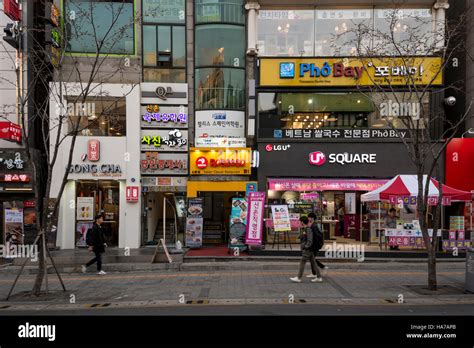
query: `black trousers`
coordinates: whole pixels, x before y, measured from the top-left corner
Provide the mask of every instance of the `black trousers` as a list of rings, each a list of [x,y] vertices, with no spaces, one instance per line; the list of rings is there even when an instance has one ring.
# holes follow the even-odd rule
[[[325,265],[322,263],[317,259],[315,259],[317,265],[320,269],[324,269]],[[311,263],[312,273],[314,275],[318,274],[317,273],[312,264]]]
[[[102,253],[95,251],[94,250],[95,257],[89,261],[86,265],[87,267],[97,262],[97,271],[99,271],[99,273],[102,269]]]

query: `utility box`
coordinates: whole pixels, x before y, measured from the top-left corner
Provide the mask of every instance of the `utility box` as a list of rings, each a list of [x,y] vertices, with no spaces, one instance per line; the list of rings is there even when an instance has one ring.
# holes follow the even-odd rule
[[[474,248],[468,248],[466,252],[466,275],[465,288],[465,292],[473,293],[474,295]]]

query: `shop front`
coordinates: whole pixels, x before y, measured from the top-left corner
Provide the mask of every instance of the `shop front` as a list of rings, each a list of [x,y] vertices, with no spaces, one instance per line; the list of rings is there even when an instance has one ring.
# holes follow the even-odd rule
[[[67,182],[63,191],[59,208],[56,245],[62,249],[71,249],[85,247],[86,233],[93,226],[94,217],[98,214],[102,214],[104,218],[103,228],[108,247],[129,248],[138,248],[140,244],[140,207],[141,203],[140,186],[140,120],[138,116],[140,111],[140,88],[126,85],[103,84],[100,92],[93,92],[83,105],[68,103],[68,97],[74,99],[70,92],[59,105],[58,99],[50,100],[50,110],[52,117],[56,116],[55,110],[59,110],[62,106],[67,105],[71,116],[80,117],[81,130],[76,139],[71,164],[68,168],[68,157],[72,139],[66,135],[63,139],[53,171],[51,194],[51,204],[56,200],[61,186],[64,173],[68,172]],[[70,83],[68,91],[75,91],[74,85]],[[54,131],[50,139],[56,139]],[[70,130],[63,126],[65,132]]]
[[[213,147],[211,148],[190,148],[190,179],[187,184],[187,193],[189,200],[193,199],[193,204],[188,206],[188,210],[199,201],[202,208],[202,223],[202,234],[193,239],[201,239],[202,244],[223,244],[229,242],[230,232],[240,226],[244,226],[243,231],[244,233],[247,212],[246,199],[247,191],[256,191],[257,183],[249,180],[251,172],[251,148],[225,148]],[[186,233],[196,235],[195,228],[187,228]],[[201,246],[193,240],[191,242],[193,246]],[[235,213],[237,206],[240,210],[238,216]]]
[[[36,236],[36,217],[34,191],[34,176],[25,151],[18,149],[0,149],[0,206],[1,216],[0,218],[1,244],[5,245],[22,244],[32,244]]]
[[[188,104],[188,85],[172,83],[142,83],[141,88],[141,109],[140,166],[142,189],[142,245],[154,245],[163,237],[168,245],[176,243],[177,240],[184,241],[186,187],[188,174],[189,125]]]
[[[360,196],[381,186],[398,173],[415,173],[403,143],[382,143],[384,144],[339,142],[337,143],[275,143],[259,144],[260,162],[258,173],[259,186],[267,190],[268,204],[266,225],[267,231],[267,241],[272,243],[275,235],[271,210],[272,205],[287,205],[291,227],[288,237],[291,243],[296,243],[299,236],[299,217],[314,212],[327,240],[341,237],[363,242],[377,242],[376,230],[380,221],[383,220],[391,205],[383,204],[381,208],[383,214],[379,216],[377,203],[361,204]],[[405,210],[401,209],[398,213],[408,219],[414,212],[407,206]]]

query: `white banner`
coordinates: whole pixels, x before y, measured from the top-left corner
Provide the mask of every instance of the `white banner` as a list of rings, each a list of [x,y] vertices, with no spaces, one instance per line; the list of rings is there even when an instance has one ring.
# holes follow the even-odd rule
[[[218,138],[212,137],[210,138],[195,138],[195,147],[219,147],[230,148],[234,147],[241,148],[246,148],[246,138],[226,138],[228,137]]]

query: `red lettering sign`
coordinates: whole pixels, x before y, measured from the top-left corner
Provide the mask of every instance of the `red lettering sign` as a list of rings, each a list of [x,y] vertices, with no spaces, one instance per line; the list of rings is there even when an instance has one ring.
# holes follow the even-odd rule
[[[92,139],[94,140],[88,140],[88,157],[89,161],[94,162],[99,161],[100,157],[100,144],[99,140]]]
[[[127,186],[126,189],[126,201],[129,202],[138,202],[139,200],[139,187],[137,186]]]

